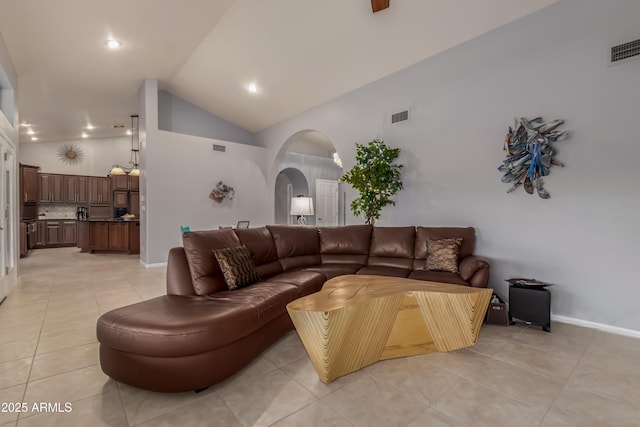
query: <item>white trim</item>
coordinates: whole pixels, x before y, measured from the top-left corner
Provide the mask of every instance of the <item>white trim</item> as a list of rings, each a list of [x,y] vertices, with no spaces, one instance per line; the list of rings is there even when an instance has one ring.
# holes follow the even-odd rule
[[[140,259],[140,262],[146,269],[160,267],[165,267],[167,266],[167,262],[161,263],[155,263],[149,264],[145,263],[142,259]]]
[[[607,332],[636,338],[640,338],[640,331],[613,326],[600,323],[594,322],[558,315],[551,314],[551,319],[558,322],[571,324],[601,330]]]

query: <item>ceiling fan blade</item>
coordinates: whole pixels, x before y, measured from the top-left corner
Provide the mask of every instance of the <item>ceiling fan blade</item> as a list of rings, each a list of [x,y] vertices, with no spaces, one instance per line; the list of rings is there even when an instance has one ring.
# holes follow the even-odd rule
[[[389,7],[390,0],[371,0],[371,2],[373,13],[383,10]]]

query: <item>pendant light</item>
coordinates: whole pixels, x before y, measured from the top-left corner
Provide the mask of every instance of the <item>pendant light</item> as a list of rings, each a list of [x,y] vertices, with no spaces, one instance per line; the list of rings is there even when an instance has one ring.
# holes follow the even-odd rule
[[[140,176],[139,161],[139,157],[138,159],[140,149],[138,135],[139,119],[139,115],[131,115],[131,151],[129,164],[132,164],[131,168],[123,167],[119,165],[113,165],[108,175],[121,175]]]

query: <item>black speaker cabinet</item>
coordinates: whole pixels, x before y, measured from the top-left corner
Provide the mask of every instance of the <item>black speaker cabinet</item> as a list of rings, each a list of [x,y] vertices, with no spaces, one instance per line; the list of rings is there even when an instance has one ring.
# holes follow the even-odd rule
[[[509,313],[510,323],[513,324],[517,321],[521,321],[530,324],[541,326],[544,331],[550,332],[551,323],[550,322],[550,308],[551,296],[550,291],[542,287],[522,286],[517,286],[511,285],[509,288]]]

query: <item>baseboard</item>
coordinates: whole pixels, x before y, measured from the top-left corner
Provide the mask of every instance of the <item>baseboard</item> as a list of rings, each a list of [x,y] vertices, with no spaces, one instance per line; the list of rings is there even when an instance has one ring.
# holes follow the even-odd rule
[[[150,269],[148,268],[165,267],[167,266],[167,262],[161,263],[154,263],[148,264],[141,260],[140,258],[140,262],[145,268]]]
[[[559,315],[555,315],[551,314],[551,319],[558,322],[571,324],[600,330],[612,333],[636,338],[640,338],[640,331],[613,326],[589,321]]]

